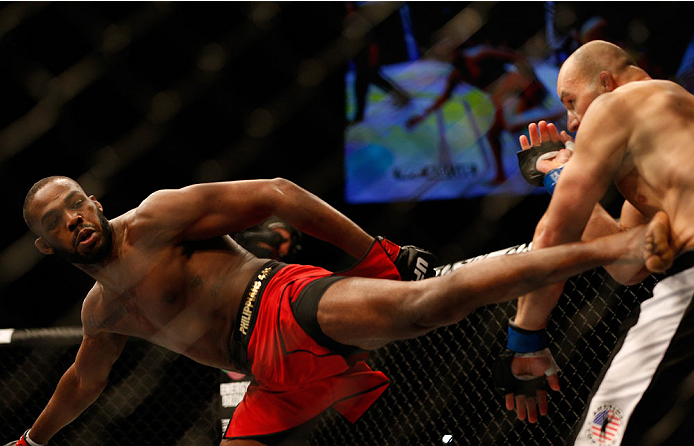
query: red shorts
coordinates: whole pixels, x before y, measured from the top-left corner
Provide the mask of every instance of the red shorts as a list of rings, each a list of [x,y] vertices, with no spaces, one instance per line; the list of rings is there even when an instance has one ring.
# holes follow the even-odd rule
[[[334,275],[329,271],[318,267],[298,265],[287,265],[278,270],[267,282],[263,290],[257,314],[248,342],[247,357],[254,378],[243,400],[236,409],[224,437],[229,439],[267,435],[288,430],[310,420],[328,408],[333,407],[351,422],[355,422],[373,403],[388,386],[389,380],[382,372],[374,371],[365,363],[366,354],[345,356],[319,344],[301,328],[292,311],[291,305],[306,285],[318,279]]]

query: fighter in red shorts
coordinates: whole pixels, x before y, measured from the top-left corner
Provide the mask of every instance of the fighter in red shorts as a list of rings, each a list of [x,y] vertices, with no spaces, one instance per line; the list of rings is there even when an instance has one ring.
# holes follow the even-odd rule
[[[43,444],[95,401],[107,385],[109,372],[122,351],[128,336],[140,337],[214,368],[250,372],[255,379],[220,445],[224,446],[271,444],[292,428],[331,406],[354,421],[386,387],[388,378],[369,369],[358,352],[378,348],[398,339],[414,338],[440,326],[456,323],[480,305],[509,300],[525,292],[603,264],[616,262],[641,269],[645,255],[652,266],[669,254],[667,216],[656,216],[649,226],[591,241],[486,260],[465,265],[445,276],[417,281],[389,280],[426,277],[433,267],[430,254],[372,237],[324,201],[287,180],[279,179],[198,184],[175,190],[160,190],[150,195],[136,208],[111,220],[104,218],[102,205],[71,178],[51,176],[36,183],[25,198],[24,218],[37,237],[35,245],[43,254],[59,254],[97,281],[82,305],[83,338],[73,365],[65,372],[47,406],[18,444]],[[255,225],[274,214],[302,232],[328,242],[361,261],[349,273],[359,277],[337,278],[322,268],[269,264],[240,247],[229,235]]]

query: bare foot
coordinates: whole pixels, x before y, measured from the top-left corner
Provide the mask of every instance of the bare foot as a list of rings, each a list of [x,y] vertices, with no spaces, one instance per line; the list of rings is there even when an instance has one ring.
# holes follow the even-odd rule
[[[648,226],[645,242],[644,253],[645,266],[652,272],[661,273],[666,271],[672,264],[674,257],[674,252],[671,247],[669,242],[670,234],[670,226],[668,217],[664,212],[660,211],[653,216]]]

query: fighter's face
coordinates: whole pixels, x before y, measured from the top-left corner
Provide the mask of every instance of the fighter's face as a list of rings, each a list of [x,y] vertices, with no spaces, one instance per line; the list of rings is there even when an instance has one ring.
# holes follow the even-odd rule
[[[573,132],[577,131],[588,107],[600,94],[597,82],[591,82],[579,76],[576,70],[570,64],[563,67],[559,74],[557,82],[557,93],[567,111],[567,124],[569,131]]]
[[[112,251],[112,229],[110,224],[103,214],[101,206],[93,196],[87,197],[82,189],[75,183],[68,180],[58,179],[47,184],[37,191],[29,207],[29,212],[32,218],[31,229],[41,237],[54,252],[59,254],[72,263],[81,264],[92,264],[100,262]]]

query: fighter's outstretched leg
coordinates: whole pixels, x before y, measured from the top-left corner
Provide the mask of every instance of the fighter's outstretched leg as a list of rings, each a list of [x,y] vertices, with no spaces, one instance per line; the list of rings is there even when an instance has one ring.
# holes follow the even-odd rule
[[[396,340],[418,337],[435,328],[456,323],[481,306],[511,300],[526,293],[560,281],[596,267],[615,263],[630,264],[642,269],[644,260],[653,268],[667,268],[671,262],[672,254],[669,244],[669,223],[665,213],[658,213],[647,227],[642,226],[626,231],[584,242],[567,244],[516,254],[490,258],[466,264],[447,275],[414,282],[401,282],[381,279],[349,278],[333,283],[324,293],[318,304],[317,317],[318,324],[325,335],[338,343],[369,349],[378,348]]]

